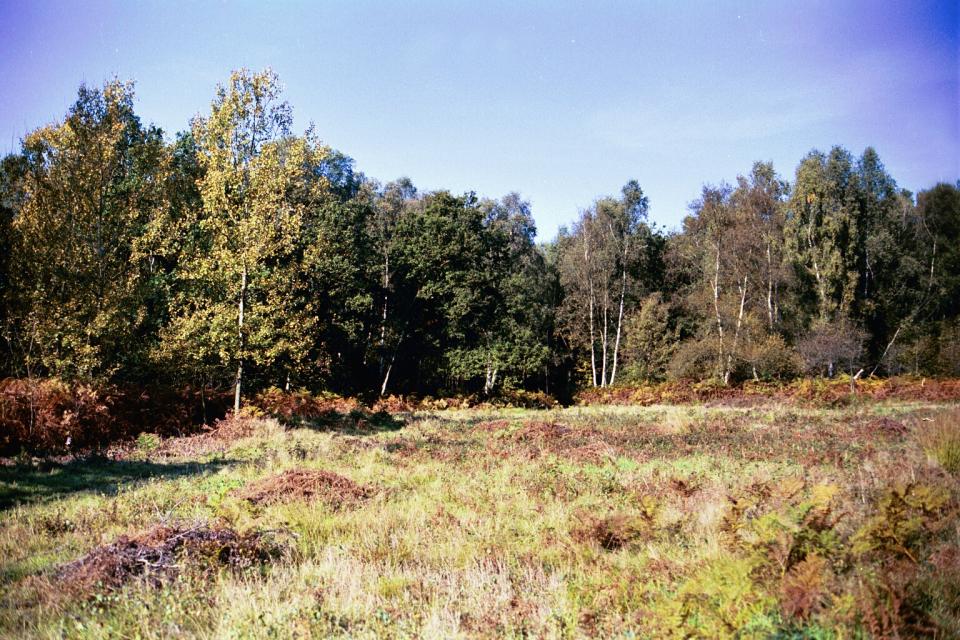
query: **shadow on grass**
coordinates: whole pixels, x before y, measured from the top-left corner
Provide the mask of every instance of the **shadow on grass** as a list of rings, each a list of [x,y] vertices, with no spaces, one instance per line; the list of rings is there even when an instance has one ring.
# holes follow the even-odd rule
[[[44,462],[36,466],[18,465],[0,467],[0,512],[21,504],[39,503],[76,493],[87,492],[110,495],[115,495],[121,486],[154,478],[174,479],[187,476],[205,474],[232,463],[228,460],[218,460],[202,463],[174,463],[166,464],[143,461],[114,461],[103,458],[87,458],[64,463]]]

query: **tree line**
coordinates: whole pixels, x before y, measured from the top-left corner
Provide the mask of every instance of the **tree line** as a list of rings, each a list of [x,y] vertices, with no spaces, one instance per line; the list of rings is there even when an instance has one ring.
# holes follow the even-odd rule
[[[217,88],[209,110],[172,139],[136,116],[132,84],[113,81],[96,88],[84,86],[63,120],[30,132],[0,166],[0,375],[233,389],[238,407],[243,394],[270,387],[367,395],[471,393],[493,394],[505,389],[542,390],[565,398],[578,388],[679,378],[712,379],[723,384],[811,375],[960,374],[960,185],[939,184],[916,195],[899,188],[870,147],[857,158],[841,147],[808,153],[789,182],[763,161],[733,183],[704,187],[678,231],[666,231],[648,220],[649,201],[637,181],[629,181],[617,196],[599,198],[551,241],[538,244],[530,205],[514,192],[495,200],[441,190],[422,194],[407,177],[384,184],[361,174],[347,155],[323,144],[312,127],[297,135],[276,74],[241,70]]]

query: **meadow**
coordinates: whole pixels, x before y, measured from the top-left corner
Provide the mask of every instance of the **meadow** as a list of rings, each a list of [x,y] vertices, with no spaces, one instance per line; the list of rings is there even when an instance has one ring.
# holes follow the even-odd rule
[[[747,403],[634,406],[579,406],[541,410],[503,408],[376,413],[360,409],[283,422],[254,409],[220,422],[209,432],[177,439],[141,434],[135,442],[89,458],[8,459],[0,469],[0,636],[109,638],[466,637],[777,638],[960,637],[960,409],[948,402],[889,400],[818,404],[757,399]]]

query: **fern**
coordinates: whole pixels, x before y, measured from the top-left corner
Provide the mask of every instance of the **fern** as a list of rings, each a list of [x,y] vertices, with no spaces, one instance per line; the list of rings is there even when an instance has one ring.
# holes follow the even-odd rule
[[[786,617],[807,619],[810,615],[820,609],[829,593],[827,586],[827,577],[829,573],[828,563],[825,559],[815,555],[811,555],[794,566],[786,575],[783,580],[781,590],[781,607]]]

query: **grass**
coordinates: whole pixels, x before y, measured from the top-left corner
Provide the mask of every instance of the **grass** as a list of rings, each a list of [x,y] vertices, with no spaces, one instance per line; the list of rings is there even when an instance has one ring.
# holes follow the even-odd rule
[[[955,474],[960,474],[960,408],[952,411],[941,412],[934,417],[929,419],[930,424],[925,426],[920,439],[922,444],[929,455],[948,471]]]
[[[236,437],[215,445],[199,438],[157,442],[147,437],[122,460],[0,466],[0,636],[109,638],[454,637],[779,637],[783,638],[956,637],[960,634],[960,487],[955,470],[935,453],[946,404],[878,402],[838,408],[810,408],[772,403],[745,408],[690,406],[603,406],[546,410],[452,410],[299,425],[286,428],[267,418],[250,419]],[[251,569],[194,567],[186,556],[175,573],[160,580],[135,579],[64,598],[61,567],[119,539],[158,527],[216,527],[244,533],[269,532],[287,545],[274,561]],[[321,485],[326,477],[340,490],[362,488],[362,499],[342,500]],[[268,500],[249,500],[250,488],[283,487]],[[305,492],[289,484],[302,476],[315,483]]]

